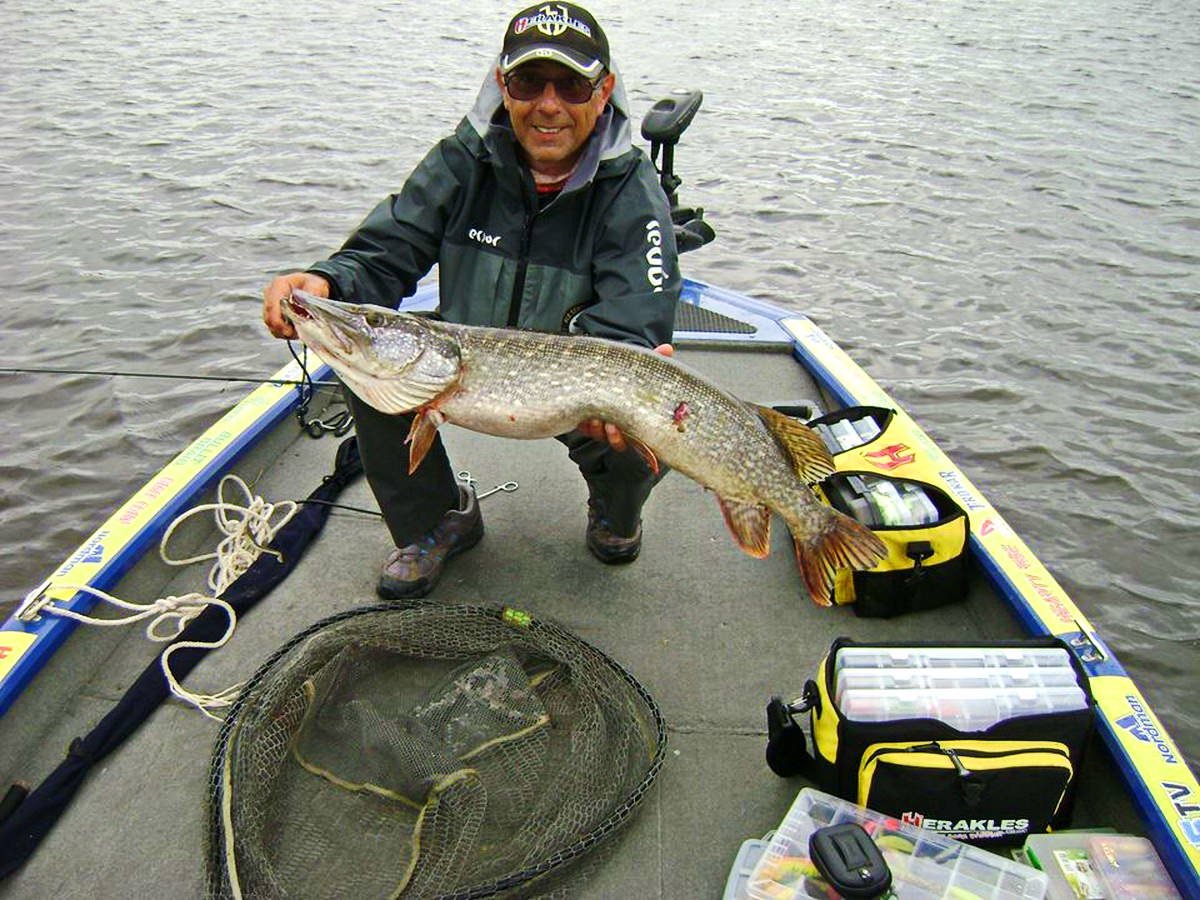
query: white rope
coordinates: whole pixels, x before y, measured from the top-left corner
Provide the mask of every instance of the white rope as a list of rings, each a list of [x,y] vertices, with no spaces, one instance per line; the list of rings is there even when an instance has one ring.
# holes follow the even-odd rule
[[[214,594],[220,594],[255,561],[262,552],[272,553],[281,559],[281,554],[265,547],[273,537],[295,514],[300,506],[293,501],[283,501],[271,505],[253,494],[243,480],[234,474],[222,477],[218,490],[218,502],[199,505],[181,515],[169,526],[160,543],[160,556],[168,565],[181,566],[212,559],[216,560],[209,573],[208,584]],[[206,511],[214,511],[217,526],[225,535],[215,552],[176,560],[167,556],[166,547],[176,528],[192,515]],[[239,487],[247,501],[244,506],[224,501],[224,493],[227,483]],[[285,511],[279,521],[273,524],[271,520],[278,511]]]
[[[195,707],[208,718],[221,720],[209,710],[227,707],[236,699],[241,683],[214,694],[198,694],[185,689],[173,675],[169,663],[170,654],[183,647],[217,649],[225,644],[233,634],[236,626],[236,613],[226,601],[196,593],[165,597],[146,604],[134,603],[121,599],[88,585],[60,584],[55,587],[86,593],[133,614],[117,618],[100,618],[87,615],[53,604],[48,604],[42,611],[90,625],[104,627],[123,626],[154,617],[144,630],[148,639],[157,642],[167,642],[175,640],[192,620],[210,605],[221,607],[228,615],[228,624],[222,637],[214,642],[183,641],[174,644],[161,654],[160,663],[172,695]],[[165,623],[173,623],[174,631],[169,634],[159,633],[159,627]]]
[[[263,551],[283,559],[279,553],[265,546],[295,514],[300,505],[292,501],[269,504],[253,494],[243,480],[234,475],[227,475],[219,482],[217,503],[198,505],[179,516],[167,529],[160,542],[159,555],[168,565],[178,566],[215,559],[207,582],[214,594],[219,594],[250,567]],[[227,612],[228,624],[223,635],[215,642],[181,641],[162,652],[160,663],[173,696],[193,706],[210,719],[220,721],[220,717],[211,711],[232,706],[243,683],[239,683],[214,694],[194,693],[184,688],[172,674],[169,663],[170,655],[181,648],[219,649],[233,636],[237,621],[234,609],[225,600],[196,593],[166,597],[144,604],[122,600],[88,585],[57,584],[53,587],[84,592],[131,613],[117,618],[99,618],[79,613],[51,602],[42,607],[41,611],[95,626],[122,626],[149,619],[145,632],[148,639],[157,642],[175,641],[191,621],[209,606],[216,606]],[[176,528],[187,518],[202,511],[214,511],[218,529],[226,536],[219,542],[216,552],[179,560],[170,558],[166,552],[167,545]],[[237,485],[248,501],[244,506],[224,501],[226,484]],[[172,625],[172,633],[162,633],[160,628]],[[277,522],[271,521],[278,511],[283,513]]]

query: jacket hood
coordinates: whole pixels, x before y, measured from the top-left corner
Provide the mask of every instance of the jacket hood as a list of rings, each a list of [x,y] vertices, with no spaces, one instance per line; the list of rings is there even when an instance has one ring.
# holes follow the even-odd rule
[[[614,64],[610,70],[616,77],[614,89],[604,112],[599,118],[580,165],[568,184],[568,188],[578,181],[590,180],[601,162],[618,157],[632,150],[631,131],[628,101],[622,77]],[[503,104],[501,91],[495,79],[495,72],[499,62],[498,56],[488,69],[472,109],[468,112],[465,121],[489,149],[494,147],[493,142],[503,135],[512,140],[512,128]]]

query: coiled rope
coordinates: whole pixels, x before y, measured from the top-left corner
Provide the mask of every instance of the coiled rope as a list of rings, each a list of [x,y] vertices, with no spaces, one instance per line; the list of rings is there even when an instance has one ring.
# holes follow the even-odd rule
[[[217,606],[225,611],[229,620],[224,634],[215,642],[182,641],[173,644],[161,654],[160,663],[172,695],[193,706],[211,720],[222,720],[213,710],[230,707],[244,683],[239,683],[214,694],[195,693],[184,688],[172,674],[169,663],[170,655],[181,648],[219,649],[233,636],[237,621],[235,610],[218,596],[251,566],[263,552],[280,555],[266,546],[299,509],[299,503],[287,500],[272,504],[255,495],[241,478],[231,474],[223,477],[217,490],[217,502],[196,506],[176,518],[164,533],[159,546],[159,557],[169,566],[182,566],[213,559],[207,583],[214,596],[194,592],[178,596],[169,596],[144,604],[122,600],[88,585],[59,584],[55,587],[84,592],[132,614],[115,618],[100,618],[86,615],[49,602],[40,611],[96,626],[122,626],[149,619],[145,632],[148,639],[157,642],[174,642],[191,621],[209,606]],[[214,552],[181,559],[170,558],[167,553],[168,543],[180,524],[197,513],[214,512],[217,528],[225,535]],[[225,488],[232,485],[240,489],[246,502],[239,504],[225,500]],[[173,626],[170,634],[160,631],[166,625]]]

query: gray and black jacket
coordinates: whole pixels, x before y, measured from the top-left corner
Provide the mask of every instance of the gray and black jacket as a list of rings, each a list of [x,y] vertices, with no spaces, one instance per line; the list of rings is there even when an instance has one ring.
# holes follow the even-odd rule
[[[509,326],[555,332],[578,332],[651,346],[670,341],[681,282],[669,209],[651,162],[631,142],[627,104],[620,80],[585,149],[581,162],[560,194],[540,209],[532,177],[517,155],[517,145],[494,78],[490,71],[473,108],[452,135],[440,141],[417,167],[399,192],[382,201],[331,258],[309,269],[331,280],[334,298],[394,307],[415,291],[418,281],[438,263],[440,312],[446,320],[471,325]]]

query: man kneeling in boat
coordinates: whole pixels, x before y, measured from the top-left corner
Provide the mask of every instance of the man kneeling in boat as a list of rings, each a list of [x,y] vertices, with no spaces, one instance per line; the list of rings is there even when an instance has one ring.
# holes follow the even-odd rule
[[[681,282],[669,209],[651,162],[631,144],[627,99],[610,60],[607,38],[595,18],[576,4],[554,4],[522,10],[509,22],[495,69],[489,73],[470,113],[420,163],[399,192],[382,201],[330,259],[273,280],[264,291],[264,322],[276,338],[296,337],[279,304],[293,287],[331,299],[395,307],[414,292],[420,279],[439,264],[439,315],[451,322],[585,334],[643,345],[668,355]],[[364,468],[396,547],[387,557],[377,588],[388,599],[425,596],[436,583],[448,558],[476,544],[484,530],[474,489],[457,481],[439,436],[417,470],[409,476],[402,447],[412,416],[386,416],[350,395]],[[592,419],[561,437],[589,488],[586,545],[604,563],[632,562],[641,550],[641,509],[657,479],[614,424]]]

